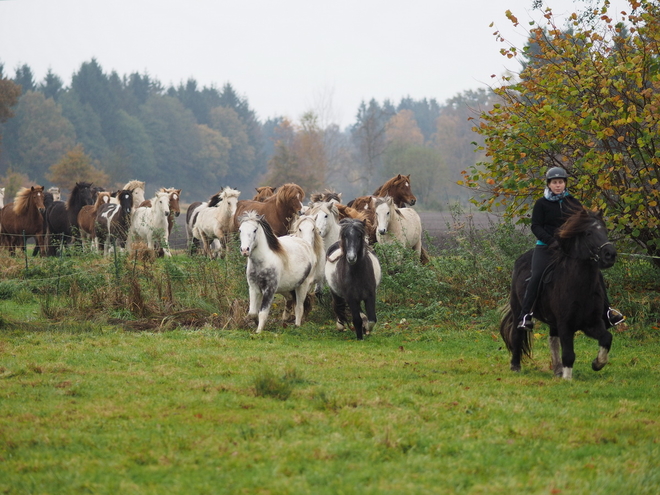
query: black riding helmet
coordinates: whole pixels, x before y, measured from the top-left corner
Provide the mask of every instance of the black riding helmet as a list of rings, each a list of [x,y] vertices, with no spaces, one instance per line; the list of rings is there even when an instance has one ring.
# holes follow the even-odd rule
[[[546,182],[548,182],[552,180],[553,179],[561,178],[565,181],[567,181],[568,176],[566,170],[560,167],[553,167],[549,169],[548,169],[546,173]]]

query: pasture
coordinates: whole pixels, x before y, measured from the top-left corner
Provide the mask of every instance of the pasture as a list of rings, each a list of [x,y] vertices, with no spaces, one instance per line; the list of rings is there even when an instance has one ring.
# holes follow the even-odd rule
[[[378,325],[362,342],[352,332],[337,332],[329,301],[317,303],[300,328],[279,322],[284,300],[278,295],[263,333],[257,335],[247,319],[248,295],[244,261],[234,240],[225,259],[214,260],[173,250],[173,258],[77,256],[26,260],[0,252],[0,491],[4,493],[395,493],[657,493],[660,488],[660,367],[660,301],[657,271],[644,259],[622,257],[606,274],[611,301],[629,317],[626,327],[616,329],[609,364],[597,374],[589,366],[599,344],[578,332],[573,381],[553,378],[547,341],[547,326],[537,325],[534,356],[518,374],[509,371],[509,355],[498,333],[499,309],[507,297],[514,257],[531,244],[528,236],[505,224],[478,232],[462,226],[443,250],[431,250],[429,263],[421,265],[412,252],[393,245],[376,247],[383,273],[377,300]]]

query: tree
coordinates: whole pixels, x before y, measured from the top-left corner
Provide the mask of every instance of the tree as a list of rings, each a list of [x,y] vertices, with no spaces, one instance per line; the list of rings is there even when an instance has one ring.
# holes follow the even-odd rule
[[[7,123],[5,127],[6,135],[12,137],[6,141],[6,148],[9,162],[11,166],[29,175],[31,179],[41,182],[50,166],[56,162],[69,150],[75,145],[75,131],[72,124],[62,115],[61,108],[51,99],[46,99],[42,93],[30,91],[20,98],[16,111],[16,116]]]
[[[10,80],[3,77],[3,65],[0,63],[0,124],[5,122],[14,115],[12,109],[18,102],[21,92],[21,87]],[[0,147],[2,144],[2,136],[0,133]]]
[[[494,90],[501,99],[491,111],[481,113],[481,120],[474,129],[485,138],[484,150],[489,161],[480,162],[464,174],[464,183],[475,190],[487,194],[476,201],[485,208],[505,207],[510,215],[525,215],[529,210],[532,196],[538,196],[544,184],[542,177],[548,167],[561,166],[569,172],[571,192],[587,206],[603,209],[610,227],[634,240],[652,256],[660,255],[660,128],[660,52],[660,6],[656,2],[630,0],[631,12],[623,17],[628,29],[622,24],[614,24],[608,13],[608,0],[586,22],[576,14],[571,15],[571,30],[563,30],[555,25],[551,10],[546,11],[547,28],[534,27],[529,38],[539,49],[522,51],[529,59],[517,82],[506,76],[504,85]],[[521,51],[514,47],[502,49],[504,56],[512,58]],[[509,11],[508,18],[517,26],[517,19]],[[653,261],[660,267],[660,258]]]
[[[422,146],[424,143],[424,137],[415,119],[414,113],[410,110],[400,110],[397,114],[390,118],[386,125],[386,139],[389,146],[394,146],[417,145]]]
[[[78,144],[72,149],[67,152],[58,162],[51,166],[46,176],[50,182],[64,190],[71,190],[76,183],[83,181],[89,182],[102,186],[108,183],[109,178],[105,173],[94,166],[90,157],[85,153],[82,145]]]
[[[34,91],[36,87],[33,74],[31,68],[27,64],[23,64],[17,68],[15,73],[14,82],[20,86],[23,94],[27,93],[29,91]]]
[[[49,69],[45,78],[43,82],[39,85],[39,89],[47,98],[51,98],[56,101],[58,101],[58,99],[63,90],[63,83],[61,78],[53,73],[51,69]]]

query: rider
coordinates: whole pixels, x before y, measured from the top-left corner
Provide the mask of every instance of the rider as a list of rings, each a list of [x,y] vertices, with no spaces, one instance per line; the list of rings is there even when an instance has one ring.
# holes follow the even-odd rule
[[[546,174],[546,186],[543,197],[538,199],[533,208],[531,220],[531,230],[537,239],[531,263],[531,277],[528,283],[524,297],[518,327],[529,331],[533,330],[532,310],[538,291],[542,276],[550,261],[550,252],[549,247],[558,241],[554,236],[555,232],[576,209],[582,208],[581,203],[575,198],[571,196],[566,187],[568,175],[562,167],[551,167]],[[603,316],[607,329],[624,321],[624,316],[618,311],[610,307],[605,290],[605,308]]]

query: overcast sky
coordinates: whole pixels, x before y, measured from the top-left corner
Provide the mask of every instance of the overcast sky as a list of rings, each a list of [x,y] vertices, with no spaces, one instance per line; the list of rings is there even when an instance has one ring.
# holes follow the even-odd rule
[[[193,78],[202,86],[222,87],[227,81],[247,100],[260,119],[284,115],[296,120],[306,111],[314,109],[326,120],[346,125],[353,121],[361,100],[390,98],[395,104],[403,97],[438,99],[440,103],[464,91],[493,85],[492,75],[518,70],[518,64],[503,57],[493,32],[498,29],[515,44],[522,47],[529,20],[542,18],[540,12],[531,10],[532,0],[334,0],[330,1],[307,0],[0,0],[0,62],[5,64],[5,74],[13,77],[16,66],[28,63],[39,83],[50,68],[68,84],[82,63],[96,58],[106,74],[114,70],[121,76],[135,72],[147,73],[169,87]],[[558,18],[565,18],[581,0],[546,0]],[[504,15],[509,8],[522,24],[515,30]],[[616,12],[627,6],[626,0],[612,0]]]

